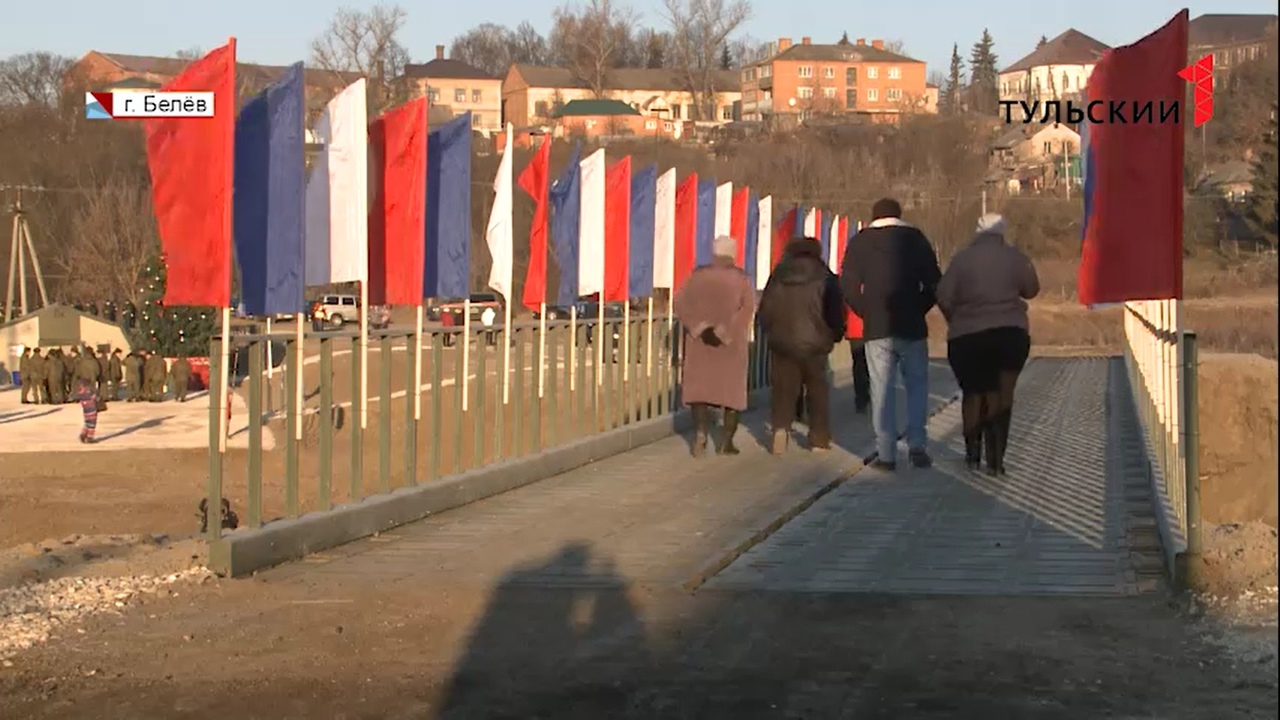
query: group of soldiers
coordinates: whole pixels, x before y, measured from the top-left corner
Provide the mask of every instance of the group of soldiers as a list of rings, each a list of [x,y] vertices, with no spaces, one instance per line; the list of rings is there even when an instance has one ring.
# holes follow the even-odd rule
[[[187,358],[177,358],[170,368],[161,355],[141,350],[133,351],[122,357],[122,350],[118,348],[109,353],[104,347],[96,354],[87,346],[71,347],[67,353],[56,347],[43,352],[40,348],[25,348],[20,358],[21,402],[25,404],[61,404],[73,401],[73,390],[81,380],[95,388],[100,410],[105,408],[106,402],[120,399],[120,384],[124,382],[127,402],[161,402],[165,397],[167,381],[171,381],[176,400],[185,402],[192,370]]]

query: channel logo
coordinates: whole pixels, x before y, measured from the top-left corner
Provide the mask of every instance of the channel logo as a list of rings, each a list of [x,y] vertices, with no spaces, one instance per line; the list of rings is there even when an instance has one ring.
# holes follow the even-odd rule
[[[1178,75],[1193,86],[1193,121],[1194,127],[1199,127],[1208,122],[1213,116],[1214,109],[1213,92],[1214,87],[1213,70],[1214,65],[1213,54],[1204,56],[1195,62],[1179,71]]]

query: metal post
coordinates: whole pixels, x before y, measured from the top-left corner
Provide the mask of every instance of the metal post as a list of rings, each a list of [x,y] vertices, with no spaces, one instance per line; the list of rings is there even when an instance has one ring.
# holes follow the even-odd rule
[[[1184,331],[1183,336],[1184,353],[1183,351],[1184,373],[1183,402],[1184,421],[1182,425],[1185,457],[1186,549],[1182,566],[1182,578],[1184,587],[1197,587],[1199,579],[1200,561],[1203,549],[1203,530],[1201,513],[1199,462],[1198,363],[1197,335],[1191,331]]]

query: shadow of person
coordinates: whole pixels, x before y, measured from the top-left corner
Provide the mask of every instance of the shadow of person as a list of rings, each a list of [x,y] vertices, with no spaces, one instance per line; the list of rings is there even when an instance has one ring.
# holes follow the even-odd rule
[[[627,687],[648,672],[650,660],[645,629],[628,594],[628,584],[608,560],[592,562],[591,548],[585,543],[568,543],[548,560],[510,570],[493,590],[486,612],[473,631],[439,706],[438,718],[450,720],[473,718],[598,718],[623,716],[631,697]]]

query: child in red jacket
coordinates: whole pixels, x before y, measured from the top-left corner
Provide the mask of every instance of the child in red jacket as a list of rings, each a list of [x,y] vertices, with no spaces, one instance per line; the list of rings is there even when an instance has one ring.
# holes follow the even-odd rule
[[[88,381],[82,380],[77,383],[76,392],[73,398],[80,403],[83,413],[83,426],[79,436],[80,442],[91,445],[95,440],[96,425],[98,412],[98,403],[96,391]]]

